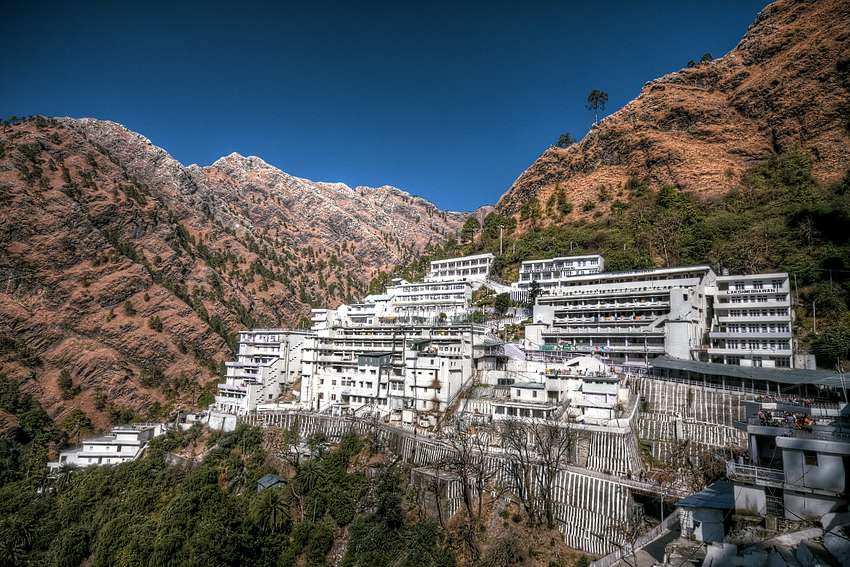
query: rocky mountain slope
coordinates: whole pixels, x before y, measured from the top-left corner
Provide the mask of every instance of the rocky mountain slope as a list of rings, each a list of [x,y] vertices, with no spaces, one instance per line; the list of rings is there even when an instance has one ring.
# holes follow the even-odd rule
[[[441,241],[456,232],[465,216],[441,211],[430,203],[392,187],[350,189],[342,184],[316,183],[288,175],[255,157],[226,156],[208,167],[184,166],[145,138],[109,121],[35,118],[0,128],[0,371],[25,381],[25,390],[35,393],[53,415],[60,417],[79,406],[96,422],[126,418],[130,411],[153,416],[179,404],[194,404],[214,383],[222,361],[230,356],[234,332],[249,326],[295,325],[309,314],[309,304],[332,304],[361,295],[374,271],[406,260],[432,241]]]
[[[635,100],[600,122],[578,143],[566,148],[552,147],[545,152],[517,179],[496,206],[500,212],[543,224],[560,221],[571,207],[558,205],[565,201],[573,206],[565,216],[575,219],[604,213],[617,199],[628,200],[628,188],[642,181],[656,187],[668,185],[709,198],[725,193],[737,185],[746,169],[772,155],[799,145],[813,156],[813,173],[822,182],[839,180],[850,164],[850,3],[846,0],[779,0],[764,8],[739,44],[728,54],[713,61],[686,68],[647,83]]]

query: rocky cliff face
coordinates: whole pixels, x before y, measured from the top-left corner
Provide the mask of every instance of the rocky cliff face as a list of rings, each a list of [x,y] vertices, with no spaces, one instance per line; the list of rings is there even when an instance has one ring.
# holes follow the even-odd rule
[[[58,418],[79,406],[100,424],[125,409],[152,414],[179,405],[193,405],[215,382],[219,363],[230,356],[231,333],[249,326],[295,325],[309,313],[309,303],[333,304],[361,294],[374,271],[403,261],[426,245],[455,233],[465,216],[441,211],[428,202],[391,187],[369,188],[314,182],[290,176],[254,157],[226,156],[208,167],[184,166],[143,137],[106,121],[38,118],[0,129],[0,371],[20,378]]]
[[[850,165],[850,4],[845,0],[780,0],[764,8],[737,47],[724,57],[670,74],[646,84],[636,99],[600,122],[580,142],[567,148],[550,148],[522,173],[496,206],[503,213],[518,214],[524,205],[537,198],[543,225],[562,219],[550,197],[561,190],[572,205],[571,219],[604,212],[618,197],[626,198],[629,180],[649,182],[653,186],[670,185],[708,197],[724,193],[735,186],[749,166],[796,144],[812,153],[815,175],[824,182],[839,179]],[[527,207],[525,217],[535,207]]]

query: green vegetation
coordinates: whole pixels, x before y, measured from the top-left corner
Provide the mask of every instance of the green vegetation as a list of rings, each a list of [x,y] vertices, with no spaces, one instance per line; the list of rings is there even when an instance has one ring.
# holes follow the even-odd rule
[[[329,551],[347,529],[347,543],[341,564],[349,567],[393,564],[404,566],[451,566],[455,560],[441,528],[430,520],[413,522],[408,501],[406,473],[396,466],[386,466],[372,482],[363,473],[368,443],[355,436],[344,437],[335,449],[325,450],[326,440],[310,440],[316,457],[291,468],[268,456],[261,429],[240,426],[233,434],[214,434],[204,443],[200,427],[154,439],[142,459],[121,465],[80,469],[64,468],[50,478],[46,473],[47,449],[62,439],[47,415],[30,397],[21,395],[14,381],[0,379],[0,409],[17,417],[16,433],[0,437],[0,565],[196,565],[317,566],[330,564]],[[206,442],[206,454],[201,462],[168,465],[168,455],[190,447],[203,447]],[[285,483],[257,492],[255,482],[268,473],[278,473]],[[92,425],[81,411],[66,421],[78,433]]]
[[[821,185],[812,178],[810,157],[798,149],[774,157],[748,171],[737,188],[721,198],[705,200],[672,187],[653,188],[646,180],[630,179],[621,189],[622,199],[611,202],[610,213],[597,219],[563,222],[546,225],[527,223],[525,232],[517,233],[515,220],[493,211],[484,219],[481,237],[474,243],[459,244],[453,241],[430,247],[423,257],[395,272],[408,280],[423,276],[430,260],[491,251],[496,254],[495,275],[510,282],[516,279],[519,261],[572,254],[599,253],[605,257],[607,271],[616,271],[678,265],[709,264],[718,273],[790,272],[797,309],[797,330],[805,346],[809,346],[822,366],[833,367],[838,361],[850,358],[850,243],[845,231],[850,222],[850,171],[839,184]],[[498,225],[504,226],[504,253],[499,257],[499,240]],[[528,208],[539,209],[538,199],[530,198]],[[817,317],[817,334],[813,333],[815,310]],[[557,196],[548,210],[559,202]]]
[[[570,133],[566,132],[559,135],[558,142],[556,142],[555,146],[561,148],[566,148],[577,142]]]
[[[608,96],[607,92],[595,89],[588,94],[586,108],[594,113],[594,125],[599,121],[599,113],[605,110],[608,100]]]
[[[73,398],[80,393],[81,389],[80,386],[75,386],[71,375],[68,369],[62,369],[58,380],[58,384],[62,393],[62,397],[67,400]]]

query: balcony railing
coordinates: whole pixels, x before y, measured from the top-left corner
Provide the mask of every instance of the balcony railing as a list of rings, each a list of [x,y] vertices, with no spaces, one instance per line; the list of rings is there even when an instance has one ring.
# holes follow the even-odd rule
[[[754,484],[766,483],[777,484],[784,484],[785,480],[785,475],[783,470],[753,465],[746,465],[728,461],[726,465],[727,473],[727,477],[732,480]]]

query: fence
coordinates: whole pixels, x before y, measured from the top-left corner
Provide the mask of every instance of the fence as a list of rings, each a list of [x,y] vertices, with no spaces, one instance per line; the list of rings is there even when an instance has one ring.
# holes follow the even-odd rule
[[[644,547],[668,531],[672,530],[679,522],[679,511],[675,510],[670,514],[664,520],[641,536],[636,540],[633,546],[624,545],[615,551],[590,563],[590,567],[610,567],[616,564],[626,556]]]

